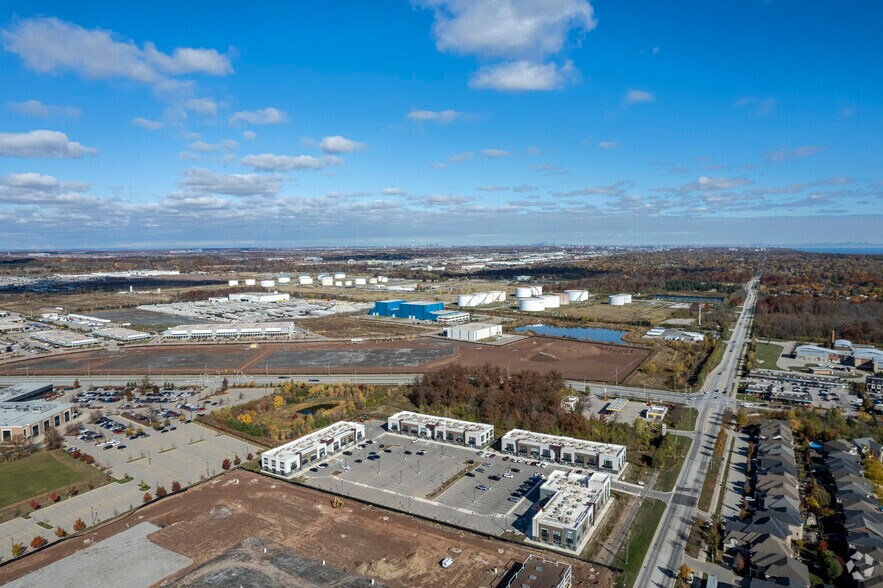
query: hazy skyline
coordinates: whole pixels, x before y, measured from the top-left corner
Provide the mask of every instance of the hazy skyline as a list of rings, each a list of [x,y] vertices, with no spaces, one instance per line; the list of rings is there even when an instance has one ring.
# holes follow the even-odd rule
[[[855,242],[883,245],[883,176],[879,167],[883,144],[883,52],[876,38],[883,7],[871,1],[838,5],[780,0],[711,5],[569,0],[428,0],[411,2],[363,2],[280,5],[254,13],[227,1],[205,7],[159,2],[141,5],[11,1],[0,23],[0,223],[0,248],[42,248],[486,244],[547,242],[583,244],[798,244]]]

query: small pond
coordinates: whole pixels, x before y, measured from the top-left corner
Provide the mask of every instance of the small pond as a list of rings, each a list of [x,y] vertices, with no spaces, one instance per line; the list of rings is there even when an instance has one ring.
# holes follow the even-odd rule
[[[516,328],[515,332],[532,332],[538,335],[546,335],[550,336],[605,343],[624,344],[623,337],[628,331],[601,328],[585,327],[557,327],[540,324],[538,325],[529,325]]]
[[[309,415],[314,415],[320,410],[329,410],[337,407],[339,403],[325,403],[313,405],[299,410],[296,412],[304,416]]]

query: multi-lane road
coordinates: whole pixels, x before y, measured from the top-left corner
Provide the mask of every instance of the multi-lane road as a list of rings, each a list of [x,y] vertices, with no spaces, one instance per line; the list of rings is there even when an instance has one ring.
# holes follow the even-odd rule
[[[633,586],[667,588],[672,585],[684,560],[686,540],[695,514],[699,495],[708,469],[714,445],[722,424],[724,410],[733,400],[726,394],[736,377],[739,363],[749,337],[755,304],[758,278],[754,278],[746,286],[746,299],[739,318],[727,343],[727,349],[717,369],[707,378],[702,390],[696,397],[695,406],[698,410],[697,427],[690,451],[686,458],[676,485],[636,580]]]

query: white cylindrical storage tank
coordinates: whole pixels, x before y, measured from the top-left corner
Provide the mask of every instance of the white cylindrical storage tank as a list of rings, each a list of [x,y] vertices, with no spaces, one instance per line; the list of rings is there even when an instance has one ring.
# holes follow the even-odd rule
[[[342,287],[343,285],[343,281],[341,280],[335,280],[334,282],[334,286],[338,287]]]
[[[608,299],[608,304],[614,306],[621,306],[625,304],[625,297],[620,294],[615,295],[610,295]]]
[[[368,283],[371,284],[376,284],[378,283],[378,279],[376,277],[372,277],[368,279]]]
[[[632,295],[630,294],[622,294],[625,304],[631,304],[632,302]]]
[[[521,287],[516,287],[515,292],[515,296],[520,299],[533,297],[534,293],[532,287],[523,287],[519,286]]]
[[[532,292],[533,296],[542,296],[543,291],[542,286],[531,286],[530,288]]]
[[[330,286],[334,285],[334,281],[332,277],[328,276],[327,276],[320,278],[320,284],[323,286]]]
[[[287,276],[281,276],[277,278],[278,283],[281,284],[289,284],[291,280],[291,278]]]
[[[548,294],[541,297],[544,301],[546,309],[557,308],[560,306],[560,299],[557,294],[553,294],[549,295]]]
[[[366,278],[355,278],[354,283],[356,285],[365,285],[368,283],[367,282]]]
[[[490,302],[505,302],[506,298],[506,291],[490,291],[489,294]]]
[[[346,274],[342,272],[338,272],[333,275],[335,280],[341,280],[345,278],[346,276]]]
[[[566,293],[571,303],[583,302],[587,301],[589,296],[588,291],[584,290],[565,290],[565,295]]]
[[[561,293],[557,295],[559,299],[559,305],[565,305],[569,304],[570,300],[568,295],[564,293]]]
[[[530,298],[523,298],[519,300],[519,310],[526,312],[535,312],[544,311],[546,308],[544,299],[539,297],[534,297]]]
[[[459,295],[458,294],[457,303],[458,306],[463,307],[473,306],[472,301],[473,303],[473,296],[470,294],[463,294]]]
[[[252,286],[256,285],[256,280],[254,279],[246,279],[245,281],[245,285],[248,286]]]
[[[237,280],[229,280],[228,283],[229,286],[237,286],[239,285],[239,281]]]
[[[260,282],[260,286],[266,288],[270,288],[275,286],[275,281],[273,280],[261,280]]]

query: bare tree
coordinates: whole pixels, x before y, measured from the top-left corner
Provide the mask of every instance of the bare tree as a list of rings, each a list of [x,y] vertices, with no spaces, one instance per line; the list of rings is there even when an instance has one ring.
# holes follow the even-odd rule
[[[63,444],[63,437],[55,427],[51,426],[45,430],[44,437],[44,442],[47,448],[48,449],[52,450],[60,448]]]

